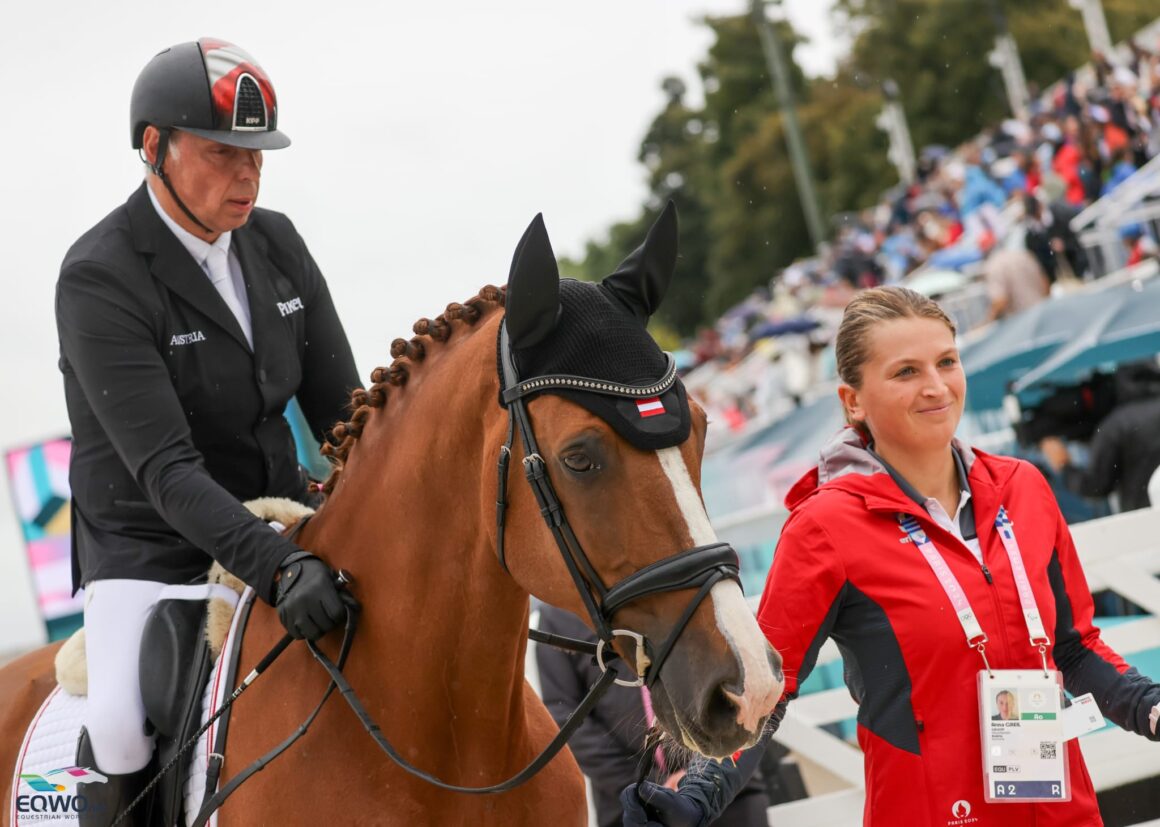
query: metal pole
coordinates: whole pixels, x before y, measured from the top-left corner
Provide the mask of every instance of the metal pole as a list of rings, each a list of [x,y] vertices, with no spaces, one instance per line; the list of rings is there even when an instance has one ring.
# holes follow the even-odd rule
[[[796,113],[796,106],[781,44],[765,12],[765,0],[751,0],[751,10],[778,99],[783,121],[795,179],[812,244],[818,252],[826,241],[826,234],[813,182],[812,173]]]
[[[1000,69],[1011,111],[1016,118],[1025,121],[1029,119],[1029,108],[1030,96],[1022,68],[1017,46],[1012,36],[1007,32],[996,37],[994,50],[987,56],[990,64]]]
[[[1027,87],[1016,42],[1009,32],[1004,12],[998,0],[991,0],[990,5],[997,32],[994,49],[988,56],[989,63],[1000,69],[1012,113],[1018,119],[1028,121],[1030,96]]]
[[[882,89],[886,104],[875,125],[887,133],[890,144],[888,158],[896,167],[901,182],[909,186],[917,177],[917,163],[909,130],[904,111],[899,98],[899,90],[897,85],[891,78],[882,83]]]
[[[1101,0],[1069,0],[1070,7],[1081,11],[1090,47],[1094,51],[1102,53],[1106,58],[1111,59],[1113,46]]]

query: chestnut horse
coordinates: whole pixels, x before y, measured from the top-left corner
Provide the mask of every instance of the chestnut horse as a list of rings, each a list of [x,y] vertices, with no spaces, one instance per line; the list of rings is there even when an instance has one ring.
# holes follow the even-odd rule
[[[621,329],[642,324],[664,294],[675,263],[675,215],[670,208],[646,241],[605,284],[561,282],[539,217],[520,243],[506,292],[490,286],[435,319],[416,322],[414,339],[393,342],[391,367],[374,370],[371,388],[354,392],[351,420],[335,428],[337,469],[327,483],[328,497],[296,541],[351,573],[363,614],[344,673],[403,759],[449,783],[476,787],[496,784],[524,769],[558,729],[523,677],[530,594],[588,617],[585,604],[523,475],[524,442],[512,442],[502,562],[497,559],[497,458],[509,435],[509,414],[501,404],[497,348],[505,301],[512,346],[524,364],[552,351],[562,336],[580,342],[580,352],[609,353],[608,319],[585,319],[572,296],[601,301]],[[446,793],[405,773],[385,757],[337,695],[296,745],[240,787],[219,812],[219,824],[584,825],[587,813],[582,776],[566,750],[527,783],[499,796]],[[526,411],[552,486],[596,576],[609,584],[692,547],[709,547],[715,540],[699,495],[699,475],[706,421],[703,412],[677,388],[691,427],[678,444],[648,451],[632,444],[623,428],[559,393],[531,395]],[[761,634],[735,580],[722,578],[694,611],[651,685],[660,727],[693,750],[719,756],[755,743],[781,692],[780,662]],[[303,644],[290,647],[234,705],[223,782],[287,737],[322,697],[329,680]],[[53,684],[51,648],[28,655],[0,672],[0,779],[7,814],[12,761],[29,719]],[[690,605],[691,588],[642,595],[615,610],[615,625],[644,635],[644,653],[624,635],[612,641],[627,665],[645,668]],[[284,635],[275,612],[260,603],[252,613],[243,643],[242,674]],[[337,632],[321,645],[335,656]]]

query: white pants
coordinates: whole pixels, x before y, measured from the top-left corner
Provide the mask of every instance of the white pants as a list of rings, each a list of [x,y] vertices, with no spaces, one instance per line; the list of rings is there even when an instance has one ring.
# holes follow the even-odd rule
[[[86,652],[88,676],[88,698],[84,724],[91,740],[98,771],[107,774],[120,775],[140,771],[149,763],[154,747],[154,737],[145,734],[146,717],[139,680],[139,650],[145,622],[164,585],[158,582],[125,579],[91,581],[85,588],[84,624],[86,632]]]

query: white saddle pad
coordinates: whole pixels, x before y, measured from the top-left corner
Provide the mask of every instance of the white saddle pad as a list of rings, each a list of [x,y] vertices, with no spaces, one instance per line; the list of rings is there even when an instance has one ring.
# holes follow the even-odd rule
[[[102,783],[106,778],[92,768],[74,766],[78,737],[84,721],[87,697],[70,695],[58,686],[50,694],[36,714],[26,734],[15,763],[9,824],[15,827],[77,827],[79,810],[85,807],[85,799],[76,795],[76,783]],[[191,822],[201,805],[205,791],[208,762],[219,729],[214,725],[197,741],[184,787],[187,824]],[[203,698],[202,724],[236,687],[227,685],[226,677],[233,650],[239,641],[238,622],[241,612],[235,611],[229,632],[213,670]],[[239,601],[239,608],[253,599],[253,590],[247,588]],[[216,813],[207,824],[216,827]]]

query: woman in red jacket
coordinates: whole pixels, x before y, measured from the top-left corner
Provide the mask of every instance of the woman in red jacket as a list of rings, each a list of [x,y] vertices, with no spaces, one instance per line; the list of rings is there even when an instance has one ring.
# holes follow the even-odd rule
[[[975,451],[954,438],[967,391],[950,320],[935,303],[905,288],[889,287],[860,292],[846,309],[836,342],[841,398],[850,425],[822,449],[818,466],[797,483],[786,501],[792,512],[782,532],[759,610],[759,623],[784,660],[786,691],[773,716],[775,725],[813,667],[823,640],[831,636],[843,651],[847,683],[859,704],[858,738],[865,755],[865,825],[923,827],[1049,827],[1102,825],[1094,791],[1076,739],[1065,740],[1059,681],[1076,697],[1092,692],[1102,714],[1126,729],[1156,740],[1160,685],[1137,673],[1103,642],[1092,622],[1092,600],[1068,529],[1042,474],[1025,462]],[[711,820],[752,762],[747,754],[737,764],[712,762],[686,777],[677,794],[644,784],[623,796],[627,824],[705,825]],[[999,699],[1014,695],[1019,718],[1004,717]]]

